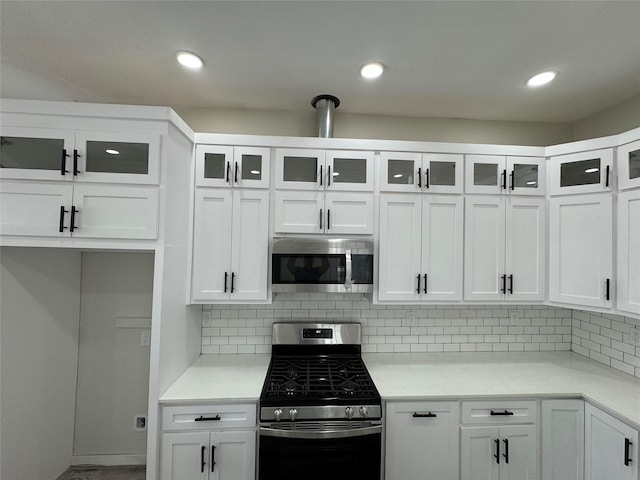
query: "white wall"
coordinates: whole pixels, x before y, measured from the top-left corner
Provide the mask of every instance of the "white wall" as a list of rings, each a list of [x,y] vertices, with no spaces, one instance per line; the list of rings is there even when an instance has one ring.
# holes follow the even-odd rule
[[[0,251],[1,272],[0,276],[1,360],[1,394],[2,480],[53,480],[70,465],[73,443],[73,433],[78,347],[78,334],[80,299],[80,252],[63,249],[50,249],[3,247]]]
[[[640,127],[640,94],[620,104],[616,105],[596,114],[590,116],[574,124],[574,140],[581,140],[610,135],[618,134],[635,128]]]
[[[145,252],[83,252],[82,257],[82,273],[78,373],[74,449],[74,463],[103,463],[109,461],[104,458],[86,460],[78,456],[128,455],[137,454],[146,459],[146,431],[135,431],[134,426],[134,415],[147,413],[149,370],[149,346],[140,346],[140,337],[143,330],[150,333],[150,327],[139,328],[145,321],[150,325],[151,315],[154,254]]]

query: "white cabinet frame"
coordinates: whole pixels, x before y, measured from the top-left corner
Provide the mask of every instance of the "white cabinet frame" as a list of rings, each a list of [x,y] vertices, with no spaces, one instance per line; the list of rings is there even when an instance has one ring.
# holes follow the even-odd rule
[[[613,148],[605,148],[607,149],[594,150],[551,157],[549,161],[550,175],[550,179],[549,192],[551,196],[560,195],[578,194],[608,192],[612,191],[612,186],[614,181],[613,160]],[[563,165],[576,162],[586,161],[593,159],[600,159],[600,169],[599,173],[600,179],[599,183],[581,185],[567,186],[561,186],[561,175]]]
[[[640,189],[623,191],[618,196],[617,249],[617,301],[616,305],[619,310],[640,315]]]
[[[636,188],[640,187],[640,176],[631,177],[632,173],[634,176],[637,172],[630,171],[629,155],[633,152],[640,151],[640,140],[617,147],[616,164],[618,171],[618,183],[620,190],[624,190],[632,188]],[[640,152],[636,154],[640,156]]]

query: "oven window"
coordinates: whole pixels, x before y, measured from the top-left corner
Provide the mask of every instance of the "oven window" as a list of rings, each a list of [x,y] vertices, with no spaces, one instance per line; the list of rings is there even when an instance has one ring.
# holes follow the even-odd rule
[[[379,480],[380,476],[381,452],[381,433],[371,435],[334,439],[312,440],[261,436],[259,448],[259,480]]]

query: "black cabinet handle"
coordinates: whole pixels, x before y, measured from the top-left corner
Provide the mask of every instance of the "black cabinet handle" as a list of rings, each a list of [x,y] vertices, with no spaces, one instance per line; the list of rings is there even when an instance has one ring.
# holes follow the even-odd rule
[[[513,190],[515,189],[514,180],[514,172],[513,170],[510,174],[510,190],[514,191]]]
[[[319,214],[320,220],[319,229],[322,230],[323,228],[323,209],[320,209],[320,216]]]
[[[213,444],[211,447],[211,472],[214,472],[215,464],[215,448],[216,448]]]
[[[610,166],[608,165],[606,166],[605,187],[609,187],[610,171]]]
[[[231,277],[231,287],[230,292],[233,293],[234,291],[234,290],[235,272],[232,272]]]
[[[428,190],[430,187],[429,170],[429,168],[427,168],[425,172],[425,186]]]
[[[76,229],[78,229],[78,228],[75,224],[75,216],[80,211],[74,207],[76,206],[72,206],[71,208],[70,225],[69,230],[70,228],[70,232],[72,232]]]
[[[416,291],[419,295],[420,291],[421,276],[419,273],[417,276],[417,287]]]
[[[422,179],[421,181],[422,169],[420,168],[418,168],[418,172],[417,174],[418,180],[418,184],[419,188],[422,188]]]
[[[64,215],[69,211],[64,208],[64,206],[60,206],[59,221],[59,232],[61,233],[67,228],[65,227],[64,226]]]
[[[226,182],[229,183],[230,177],[230,162],[227,162],[226,165]]]
[[[513,294],[513,274],[510,274],[509,277],[509,293],[512,294]]]
[[[330,230],[331,226],[330,217],[330,209],[327,209],[327,230]]]
[[[320,176],[319,174],[320,180],[320,186],[323,186],[323,167],[321,164],[320,169]]]
[[[630,457],[630,452],[631,448],[630,447],[634,444],[627,438],[625,438],[625,455],[624,462],[625,466],[629,466],[632,461]]]
[[[427,293],[427,274],[424,274],[424,287],[423,291],[426,295]]]
[[[505,463],[508,464],[509,462],[509,444],[508,439],[504,439],[503,442],[504,442],[505,452],[503,455],[503,456],[505,459]]]
[[[608,302],[610,299],[610,280],[611,279],[607,278],[605,284],[605,297]]]
[[[220,421],[221,419],[222,418],[218,415],[217,415],[214,417],[205,417],[201,415],[201,416],[194,419],[194,421],[198,422],[207,421]]]
[[[502,179],[502,189],[506,190],[507,189],[506,180],[506,170],[507,169],[503,170],[502,175],[501,173]]]
[[[73,158],[73,175],[75,176],[79,173],[80,173],[78,169],[78,159],[80,156],[77,150],[78,149],[74,149]]]
[[[331,165],[327,166],[327,186],[330,186],[331,184]]]
[[[499,439],[495,439],[494,442],[496,445],[496,454],[494,454],[494,456],[496,459],[496,463],[499,464],[500,464],[500,443]]]
[[[423,413],[414,412],[412,416],[414,417],[412,418],[436,418],[437,416],[437,414],[433,413],[429,411],[429,412],[425,414]]]
[[[490,413],[491,416],[513,416],[514,414],[513,412],[505,410],[501,412],[498,412],[491,410]]]
[[[66,169],[66,158],[69,156],[66,149],[62,149],[61,160],[61,164],[60,171],[61,175],[64,175],[69,172]]]
[[[228,281],[228,272],[225,272],[224,275],[224,293],[226,293],[228,289],[227,285]]]
[[[206,464],[205,460],[205,456],[206,446],[201,446],[201,473],[204,472],[204,468]]]
[[[506,278],[507,278],[506,274],[501,276],[502,282],[502,286],[501,290],[503,294],[506,294]]]
[[[238,181],[238,162],[234,162],[235,165],[234,170],[234,183],[237,183]]]

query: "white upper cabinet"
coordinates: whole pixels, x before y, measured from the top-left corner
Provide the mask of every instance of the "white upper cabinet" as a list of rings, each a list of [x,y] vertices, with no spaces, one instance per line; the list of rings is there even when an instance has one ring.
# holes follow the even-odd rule
[[[276,152],[275,163],[276,180],[275,185],[277,189],[317,190],[338,191],[373,191],[374,175],[374,157],[373,152],[357,151],[343,151],[300,149],[290,149],[278,148]]]
[[[626,312],[640,314],[640,189],[621,192],[618,197],[617,252],[618,257],[617,308]]]
[[[13,127],[2,127],[1,147],[2,178],[88,182],[146,184],[159,184],[160,135],[143,132],[64,130]]]
[[[613,172],[613,148],[602,149],[550,157],[550,195],[556,195],[608,192],[612,190]]]
[[[546,161],[543,157],[519,157],[492,155],[466,155],[465,160],[466,165],[465,184],[465,192],[473,194],[503,194],[526,195],[544,195],[546,191],[546,175],[545,171]]]
[[[380,191],[397,192],[459,193],[463,192],[463,156],[458,154],[407,153],[395,152],[380,152],[379,181]]]
[[[640,187],[640,140],[617,147],[617,163],[619,188],[622,190],[632,188]]]
[[[256,147],[236,147],[199,144],[196,148],[196,186],[255,188],[270,188],[270,148]]]
[[[611,308],[614,293],[612,280],[613,266],[612,233],[612,197],[607,194],[589,194],[565,197],[563,196],[550,198],[549,243],[550,247],[549,258],[549,301],[585,306]]]

